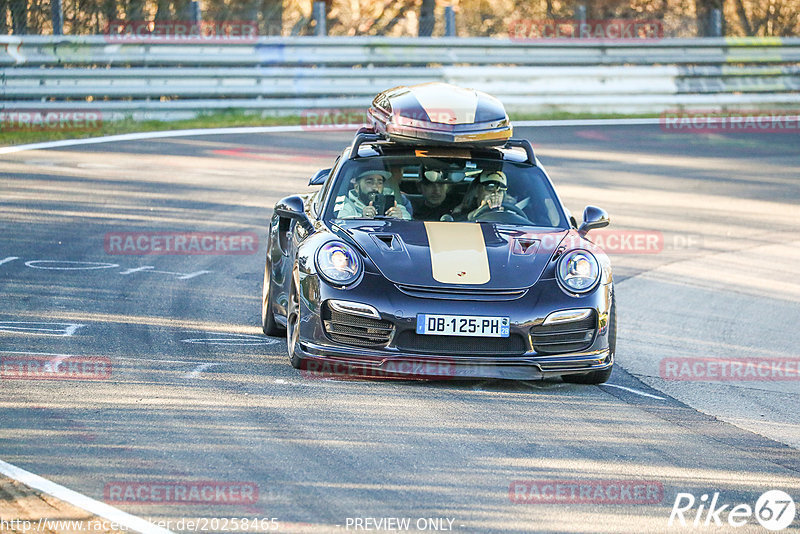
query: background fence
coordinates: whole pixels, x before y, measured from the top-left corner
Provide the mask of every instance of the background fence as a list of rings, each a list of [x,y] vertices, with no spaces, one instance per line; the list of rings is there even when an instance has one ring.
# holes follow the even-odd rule
[[[795,0],[487,0],[397,0],[376,2],[371,0],[201,0],[0,0],[0,34],[31,35],[59,34],[76,35],[103,34],[114,20],[137,21],[250,21],[256,25],[258,36],[293,36],[316,35],[345,36],[410,36],[507,37],[515,21],[568,19],[583,20],[633,19],[658,21],[667,37],[730,36],[800,36],[800,4]]]
[[[0,36],[0,109],[72,110],[77,109],[103,110],[107,118],[126,116],[163,119],[181,118],[212,110],[240,109],[271,114],[297,115],[319,108],[364,109],[377,92],[396,85],[435,81],[443,81],[484,90],[500,98],[510,112],[531,114],[558,111],[605,113],[655,113],[677,108],[728,109],[800,108],[800,39],[731,38],[651,41],[634,43],[546,42],[519,42],[482,38],[465,39],[457,38],[396,39],[386,38],[256,38],[246,42],[232,42],[184,44],[156,42],[115,43],[102,36],[22,37]]]

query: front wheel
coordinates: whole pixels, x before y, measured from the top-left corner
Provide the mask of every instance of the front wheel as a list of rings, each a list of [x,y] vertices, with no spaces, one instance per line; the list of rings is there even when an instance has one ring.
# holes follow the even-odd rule
[[[275,320],[271,295],[272,292],[269,259],[269,251],[265,265],[264,277],[262,289],[262,304],[261,308],[262,328],[265,335],[272,336],[282,335],[283,329]]]
[[[299,369],[301,365],[301,360],[296,354],[296,350],[299,343],[300,317],[300,310],[298,292],[293,276],[288,302],[286,335],[287,337],[287,346],[292,367]]]
[[[613,368],[613,365],[605,369],[583,374],[566,375],[562,376],[563,381],[570,383],[597,385],[605,383],[611,376]],[[609,353],[612,358],[615,352],[616,342],[616,307],[613,295],[612,299],[609,322]]]

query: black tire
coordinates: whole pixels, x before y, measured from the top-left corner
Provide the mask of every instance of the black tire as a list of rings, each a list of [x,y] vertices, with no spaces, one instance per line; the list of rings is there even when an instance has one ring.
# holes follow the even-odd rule
[[[613,364],[606,369],[583,374],[564,375],[562,378],[564,382],[580,384],[597,385],[605,383],[610,378],[613,368]],[[610,357],[613,358],[616,346],[616,309],[615,300],[612,294],[612,301],[609,322],[609,347]]]
[[[289,353],[291,366],[296,369],[300,369],[302,361],[296,354],[295,350],[299,339],[300,317],[300,310],[298,294],[293,276],[287,307],[287,325],[286,329],[287,347]]]
[[[262,288],[262,302],[261,307],[262,329],[265,335],[272,336],[277,336],[282,334],[284,330],[276,321],[274,315],[271,296],[272,290],[269,263],[269,253],[268,251],[265,266],[263,285]]]

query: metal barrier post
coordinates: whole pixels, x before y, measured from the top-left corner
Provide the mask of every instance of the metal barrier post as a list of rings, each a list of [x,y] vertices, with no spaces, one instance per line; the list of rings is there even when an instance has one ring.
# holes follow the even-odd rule
[[[196,0],[192,0],[190,3],[190,17],[191,21],[194,26],[199,26],[201,21],[201,11],[199,2]]]
[[[313,17],[316,22],[315,35],[319,37],[325,36],[327,35],[326,20],[326,3],[323,1],[315,1],[313,7]]]
[[[434,14],[435,10],[435,0],[422,0],[420,9],[418,35],[420,37],[432,37],[435,25],[435,18]]]
[[[53,30],[53,35],[63,35],[63,17],[62,0],[51,0],[51,11]]]
[[[722,37],[722,13],[720,9],[716,8],[711,10],[710,16],[709,31],[709,37]]]
[[[576,6],[575,13],[575,17],[578,21],[579,24],[578,29],[578,34],[579,36],[583,35],[583,29],[586,24],[587,18],[587,9],[585,5],[581,4],[581,5]]]
[[[456,29],[456,20],[454,8],[451,6],[445,6],[445,36],[449,37],[453,37],[457,36]]]

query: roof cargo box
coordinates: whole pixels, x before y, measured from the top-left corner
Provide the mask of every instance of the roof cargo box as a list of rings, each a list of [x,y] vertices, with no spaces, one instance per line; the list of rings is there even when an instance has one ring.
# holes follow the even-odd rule
[[[485,146],[503,145],[511,137],[512,127],[502,103],[497,99],[483,92],[438,82],[408,86],[401,86],[379,93],[373,101],[368,113],[374,130],[395,142],[415,144],[451,144]]]

